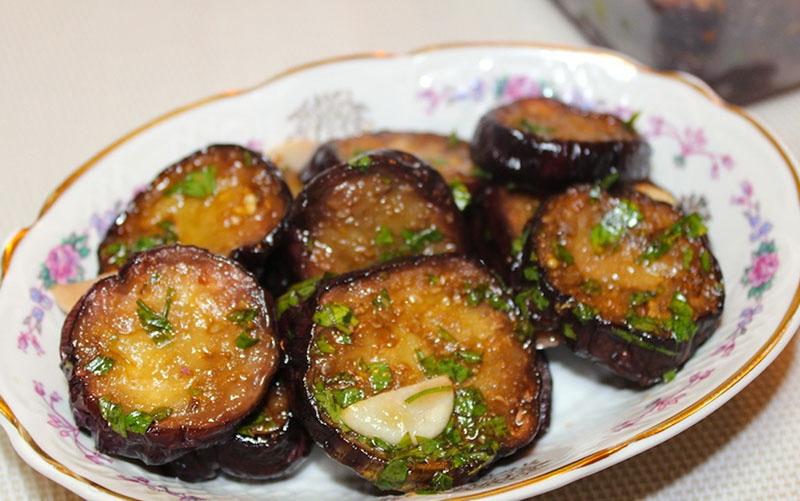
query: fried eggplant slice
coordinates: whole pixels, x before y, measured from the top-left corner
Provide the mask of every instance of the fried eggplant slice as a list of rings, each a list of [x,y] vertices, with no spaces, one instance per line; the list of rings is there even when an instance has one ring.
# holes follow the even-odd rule
[[[326,273],[339,274],[363,268],[403,256],[461,252],[466,249],[463,218],[455,204],[449,187],[438,173],[410,154],[392,150],[377,150],[360,156],[348,163],[329,168],[311,181],[295,201],[290,218],[290,227],[287,239],[288,260],[298,281],[321,276]]]
[[[616,170],[624,180],[637,180],[646,178],[649,173],[649,146],[630,124],[612,115],[588,112],[551,99],[529,98],[493,109],[481,118],[475,132],[471,148],[473,161],[499,181],[511,181],[524,186],[558,188],[572,183],[596,181]]]
[[[272,303],[253,277],[235,262],[195,247],[171,246],[138,253],[116,275],[96,283],[69,314],[62,329],[61,360],[69,384],[71,405],[77,424],[92,433],[99,451],[140,460],[149,466],[167,463],[194,449],[208,447],[227,440],[263,400],[280,359]]]
[[[282,237],[285,227],[285,218],[291,206],[291,195],[278,169],[258,153],[236,145],[214,145],[194,153],[164,170],[141,192],[137,195],[108,231],[98,250],[101,273],[116,270],[137,252],[160,246],[178,243],[197,246],[218,254],[238,260],[255,273],[260,273],[265,258]]]
[[[447,182],[453,186],[460,184],[471,189],[477,188],[478,181],[474,176],[474,167],[470,156],[469,143],[461,140],[454,133],[447,136],[431,133],[382,131],[348,138],[332,140],[320,145],[301,173],[301,180],[306,183],[319,173],[330,167],[344,163],[365,152],[380,149],[390,149],[402,151],[412,154],[438,171]]]
[[[321,282],[314,296],[302,306],[304,313],[295,324],[295,342],[290,344],[290,364],[297,410],[311,436],[331,457],[348,466],[383,491],[443,490],[468,480],[499,459],[530,443],[546,427],[550,398],[549,374],[545,358],[521,342],[522,323],[499,281],[483,264],[466,257],[453,254],[407,258]]]
[[[480,191],[476,198],[470,220],[472,228],[474,245],[478,256],[506,280],[510,280],[512,271],[520,261],[523,247],[527,235],[525,231],[526,225],[533,216],[543,197],[528,191],[523,191],[510,186],[494,184],[487,184]]]
[[[271,385],[265,402],[259,412],[249,418],[228,441],[214,447],[193,452],[170,463],[170,473],[183,480],[192,482],[208,480],[217,476],[220,470],[230,477],[246,480],[271,480],[289,476],[300,467],[311,450],[312,441],[291,411],[288,391],[285,383],[280,376],[276,376]]]
[[[540,290],[542,302],[556,313],[568,345],[578,354],[606,366],[616,373],[642,386],[647,386],[670,379],[695,351],[716,329],[723,309],[724,289],[720,268],[710,248],[705,225],[698,214],[684,214],[669,204],[654,200],[639,191],[624,187],[609,193],[596,186],[582,185],[550,198],[537,212],[524,253],[530,260],[520,272],[529,283]]]

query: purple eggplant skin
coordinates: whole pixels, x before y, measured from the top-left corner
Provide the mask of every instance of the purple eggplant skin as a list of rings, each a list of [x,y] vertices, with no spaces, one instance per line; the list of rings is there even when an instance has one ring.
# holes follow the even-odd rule
[[[268,268],[267,258],[284,238],[287,224],[287,215],[292,203],[292,196],[280,169],[260,153],[235,144],[214,144],[193,153],[166,168],[156,176],[150,184],[136,195],[107,231],[105,238],[98,248],[98,257],[101,273],[115,270],[120,265],[111,262],[105,250],[109,244],[133,239],[141,235],[136,228],[130,228],[130,221],[140,218],[145,206],[151,204],[155,198],[162,196],[166,186],[170,186],[177,182],[196,161],[203,158],[227,155],[231,159],[247,159],[250,166],[262,170],[271,183],[277,183],[275,191],[271,196],[276,197],[277,205],[282,206],[283,216],[258,242],[240,246],[229,251],[227,256],[239,262],[260,279],[264,279]],[[197,225],[205,225],[201,214],[197,215]],[[184,242],[178,234],[176,243],[195,244],[195,242]]]
[[[471,146],[471,152],[474,163],[490,173],[495,181],[516,183],[520,185],[541,189],[558,189],[569,184],[599,180],[617,171],[623,180],[631,181],[648,178],[650,147],[642,138],[595,141],[579,141],[554,137],[545,137],[509,126],[500,120],[500,116],[513,107],[523,104],[526,99],[488,111],[480,120],[475,131]],[[559,103],[564,113],[572,113],[612,120],[610,115],[593,114]]]
[[[416,156],[439,171],[448,183],[455,181],[463,182],[473,193],[478,184],[478,180],[474,175],[474,167],[470,158],[469,144],[452,135],[447,136],[426,132],[403,132],[386,130],[353,137],[330,140],[319,146],[300,173],[300,179],[305,185],[318,174],[329,168],[346,162],[361,152],[379,149],[394,149],[404,151]]]
[[[625,322],[612,322],[598,314],[588,318],[579,318],[575,312],[576,298],[558,289],[549,278],[550,270],[538,259],[533,259],[525,265],[536,268],[539,279],[533,282],[524,278],[522,268],[515,271],[515,286],[517,290],[527,285],[538,287],[550,305],[537,317],[542,330],[559,333],[566,344],[575,354],[606,368],[615,374],[643,388],[670,380],[694,353],[715,331],[720,324],[724,302],[724,288],[719,291],[713,309],[696,319],[697,331],[688,341],[680,342],[673,337],[660,336],[637,329]],[[543,203],[530,223],[530,233],[523,250],[524,256],[533,256],[537,250],[536,240],[541,231],[543,214],[548,210],[551,199]],[[671,204],[650,198],[644,193],[628,185],[620,185],[610,191],[614,196],[647,199],[654,205],[676,209]],[[698,239],[710,257],[710,274],[719,285],[723,283],[722,271],[712,251],[708,237],[704,235]],[[578,191],[590,189],[585,186],[573,188]],[[570,331],[569,336],[561,334]]]
[[[331,220],[338,216],[327,214],[329,196],[336,195],[335,189],[347,183],[379,174],[383,182],[407,186],[431,207],[436,209],[435,216],[442,224],[436,228],[443,234],[443,241],[433,244],[447,249],[439,252],[468,252],[468,240],[463,216],[456,206],[450,188],[438,172],[411,154],[394,150],[375,150],[363,154],[353,162],[331,167],[312,179],[294,201],[289,218],[289,230],[286,239],[286,258],[290,262],[295,281],[304,280],[329,272],[337,274],[352,271],[353,268],[341,269],[331,269],[337,266],[335,249],[327,265],[313,262],[312,255],[314,249],[311,231],[323,216]],[[353,231],[372,232],[368,235],[359,235],[365,238],[366,246],[372,249],[374,228],[361,228]],[[379,262],[376,251],[375,258],[357,268],[363,268]],[[407,220],[411,220],[419,215],[408,214]],[[348,197],[355,198],[351,193],[346,193]],[[434,218],[433,212],[428,215]],[[346,249],[351,250],[354,244]]]
[[[153,249],[136,254],[114,275],[97,282],[79,301],[68,314],[63,325],[60,347],[61,366],[68,382],[71,408],[77,425],[91,434],[99,451],[116,456],[138,460],[149,466],[164,465],[196,450],[206,448],[227,441],[239,426],[257,406],[266,394],[269,383],[277,368],[279,360],[277,329],[272,298],[260,288],[254,276],[234,261],[199,248],[181,245]],[[245,412],[224,416],[218,421],[197,426],[185,425],[168,427],[154,421],[144,433],[128,432],[126,437],[115,431],[101,415],[98,396],[89,391],[89,379],[93,376],[84,368],[78,370],[78,330],[81,319],[104,295],[115,294],[115,288],[128,285],[137,268],[149,269],[160,264],[175,268],[189,263],[196,266],[226,268],[227,277],[236,281],[236,287],[247,288],[250,300],[254,300],[262,313],[255,321],[262,334],[272,333],[258,342],[269,354],[262,367],[263,384],[257,394],[252,395],[252,403]]]
[[[291,418],[275,437],[253,438],[247,437],[237,434],[232,439],[216,448],[217,460],[222,471],[227,475],[234,478],[246,480],[276,480],[290,476],[301,467],[311,450],[313,443],[308,434],[296,418]]]
[[[473,258],[460,254],[440,254],[432,256],[414,256],[401,259],[363,270],[359,270],[320,281],[314,295],[294,309],[289,317],[293,334],[292,342],[288,343],[290,378],[294,407],[304,426],[316,443],[321,446],[330,457],[352,469],[365,479],[374,479],[387,464],[387,460],[380,457],[344,434],[335,425],[330,423],[324,412],[316,406],[311,383],[305,379],[311,365],[315,324],[312,319],[320,300],[328,292],[339,287],[353,287],[361,280],[415,267],[420,264],[434,264],[446,269],[459,268],[457,262],[483,264]],[[534,354],[530,368],[536,379],[537,389],[534,401],[538,404],[536,410],[537,422],[529,437],[510,448],[501,449],[490,463],[477,468],[452,469],[447,472],[453,479],[453,485],[463,484],[485,472],[491,464],[533,443],[546,433],[550,423],[552,396],[552,380],[547,359],[543,352],[536,351],[529,344],[524,348]],[[422,468],[412,468],[402,491],[429,488],[431,472]],[[487,274],[493,276],[487,267]]]
[[[290,411],[280,427],[265,434],[244,435],[237,432],[227,441],[212,447],[194,451],[164,466],[164,473],[188,482],[198,482],[210,480],[222,473],[232,478],[253,481],[276,480],[290,476],[301,467],[311,450],[313,442],[301,425],[297,417]],[[272,403],[276,411],[281,411],[289,396],[283,392],[283,398]],[[271,389],[276,390],[274,385],[279,384],[285,388],[281,375],[277,375]],[[267,395],[267,401],[262,408],[269,406],[273,391]]]

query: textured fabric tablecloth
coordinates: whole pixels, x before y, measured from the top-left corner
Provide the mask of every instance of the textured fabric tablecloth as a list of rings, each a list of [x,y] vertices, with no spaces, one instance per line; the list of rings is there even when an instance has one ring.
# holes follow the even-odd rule
[[[59,1],[0,0],[0,142],[3,146],[0,188],[0,237],[32,221],[47,194],[75,167],[128,130],[167,110],[224,89],[251,85],[288,66],[333,55],[376,50],[401,51],[438,42],[476,40],[529,40],[586,45],[578,32],[546,0],[470,1],[252,1]],[[796,338],[768,370],[744,391],[704,421],[666,443],[614,467],[546,495],[543,499],[800,499],[800,371]],[[16,456],[4,434],[0,434],[0,499],[75,499],[73,495],[33,471]],[[781,137],[795,156],[800,156],[800,91],[769,99],[749,108]]]

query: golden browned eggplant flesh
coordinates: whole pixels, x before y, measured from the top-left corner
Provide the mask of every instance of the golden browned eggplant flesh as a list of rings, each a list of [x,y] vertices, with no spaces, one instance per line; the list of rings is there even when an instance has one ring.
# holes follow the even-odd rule
[[[500,458],[530,443],[546,425],[550,394],[549,373],[544,358],[526,346],[526,332],[511,300],[492,273],[478,262],[459,255],[413,257],[323,282],[294,324],[294,340],[290,345],[290,362],[298,412],[311,435],[330,456],[348,466],[382,490],[405,491],[443,490],[469,479]]]
[[[532,311],[538,310],[545,318],[550,311],[559,320],[562,334],[575,352],[603,364],[618,374],[644,386],[670,379],[717,326],[724,302],[724,288],[718,263],[711,251],[702,218],[697,214],[684,214],[672,205],[654,200],[641,192],[623,187],[606,191],[595,185],[574,186],[547,200],[539,210],[531,224],[529,237],[524,251],[527,261],[517,272]]]
[[[138,194],[109,230],[99,249],[100,273],[119,269],[135,253],[160,246],[178,243],[197,246],[218,254],[241,260],[245,265],[257,267],[259,259],[267,255],[282,236],[285,217],[291,205],[291,195],[278,169],[256,152],[234,145],[214,145],[197,152],[162,171],[143,191]]]
[[[69,382],[71,405],[78,424],[92,433],[99,451],[140,460],[151,465],[165,464],[193,450],[225,442],[262,401],[280,357],[271,303],[254,278],[235,262],[194,247],[165,247],[137,254],[116,275],[96,283],[69,314],[62,331],[62,365]]]

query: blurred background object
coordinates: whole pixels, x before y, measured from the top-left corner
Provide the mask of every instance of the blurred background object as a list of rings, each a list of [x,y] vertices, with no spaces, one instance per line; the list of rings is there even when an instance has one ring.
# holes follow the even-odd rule
[[[747,103],[800,84],[800,0],[554,0],[592,42],[624,52],[645,63],[664,69],[676,69],[691,73],[706,81],[724,98],[737,103]]]

